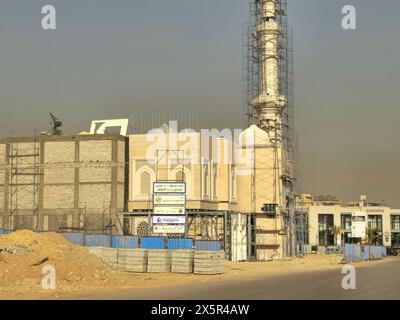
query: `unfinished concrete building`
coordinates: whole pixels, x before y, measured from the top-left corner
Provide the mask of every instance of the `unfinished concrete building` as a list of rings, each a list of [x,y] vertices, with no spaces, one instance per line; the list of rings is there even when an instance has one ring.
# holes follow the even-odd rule
[[[117,135],[94,135],[50,136],[44,135],[37,138],[8,138],[0,140],[0,227],[8,230],[29,229],[41,231],[84,230],[101,233],[113,224],[111,218],[113,214],[124,209],[125,175],[125,138]]]

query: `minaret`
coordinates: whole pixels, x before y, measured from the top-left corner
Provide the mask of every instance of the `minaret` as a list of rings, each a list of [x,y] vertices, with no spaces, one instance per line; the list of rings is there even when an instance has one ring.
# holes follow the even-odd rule
[[[252,195],[253,209],[257,214],[261,203],[266,206],[256,222],[256,230],[264,230],[258,236],[257,245],[276,249],[257,249],[257,257],[270,257],[276,254],[282,257],[294,254],[294,217],[293,204],[294,192],[293,155],[292,138],[291,133],[293,116],[289,113],[293,106],[290,85],[291,75],[289,67],[290,62],[288,44],[286,0],[251,0],[250,12],[251,20],[248,42],[248,102],[253,122],[266,133],[263,151],[260,147],[255,150]],[[262,225],[262,213],[275,217],[270,226]],[[274,234],[274,238],[267,239],[263,234]],[[275,212],[269,212],[270,208],[276,208]]]
[[[283,8],[280,0],[255,0],[259,5],[259,17],[256,27],[256,31],[259,41],[258,59],[259,63],[259,74],[258,95],[251,100],[251,106],[255,109],[260,127],[268,132],[271,144],[279,143],[281,135],[281,110],[287,105],[287,98],[282,93],[280,89],[279,62],[281,58],[279,54],[281,26],[279,16],[283,14]]]

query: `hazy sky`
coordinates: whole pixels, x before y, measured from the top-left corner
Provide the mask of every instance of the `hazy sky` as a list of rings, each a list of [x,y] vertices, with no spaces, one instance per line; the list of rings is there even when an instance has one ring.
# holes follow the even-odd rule
[[[65,132],[74,133],[89,129],[91,119],[127,117],[134,112],[197,110],[201,127],[240,128],[243,122],[242,101],[242,37],[248,15],[248,0],[42,0],[0,0],[0,99],[1,109],[0,136],[32,135],[34,131],[47,131],[49,126],[48,113],[53,112],[65,123]],[[317,194],[334,194],[345,200],[357,199],[359,194],[367,194],[371,200],[386,200],[389,204],[400,207],[398,186],[400,182],[400,127],[398,123],[400,116],[399,60],[400,54],[400,2],[396,0],[289,0],[289,15],[294,28],[296,122],[301,158],[302,191]],[[357,31],[344,31],[341,27],[341,9],[344,4],[354,4],[357,10]],[[44,32],[41,28],[41,7],[47,4],[53,4],[57,10],[57,30]]]

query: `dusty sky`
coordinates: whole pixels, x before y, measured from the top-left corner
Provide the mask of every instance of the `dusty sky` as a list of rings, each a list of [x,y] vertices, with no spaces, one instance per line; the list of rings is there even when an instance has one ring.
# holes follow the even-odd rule
[[[0,0],[0,136],[31,135],[36,131],[45,131],[49,128],[48,112],[54,112],[64,123],[66,132],[72,133],[89,129],[91,119],[127,117],[134,112],[197,110],[201,127],[242,128],[242,37],[247,19],[248,0],[114,0]],[[371,200],[385,200],[389,204],[400,207],[398,186],[400,182],[400,127],[397,122],[400,117],[399,63],[400,1],[394,0],[362,0],[289,0],[289,11],[295,38],[295,70],[296,128],[299,138],[302,185],[302,191],[317,194],[334,194],[345,200],[357,199],[359,194],[367,194]],[[56,5],[57,13],[57,30],[49,32],[41,31],[41,7],[46,4]],[[345,4],[354,4],[357,10],[357,31],[344,31],[341,27],[341,7]]]

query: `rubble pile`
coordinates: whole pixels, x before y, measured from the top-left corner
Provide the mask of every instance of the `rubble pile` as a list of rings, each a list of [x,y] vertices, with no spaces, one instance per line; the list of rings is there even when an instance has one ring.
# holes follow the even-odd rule
[[[49,265],[53,266],[56,273],[56,288],[60,290],[74,290],[87,288],[124,285],[127,281],[132,282],[132,275],[127,275],[112,269],[99,258],[89,253],[87,248],[72,244],[61,236],[55,233],[36,233],[31,231],[23,230],[6,235],[0,235],[0,291],[39,291],[43,290],[41,285],[44,274],[43,268]]]

